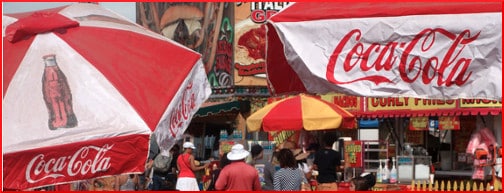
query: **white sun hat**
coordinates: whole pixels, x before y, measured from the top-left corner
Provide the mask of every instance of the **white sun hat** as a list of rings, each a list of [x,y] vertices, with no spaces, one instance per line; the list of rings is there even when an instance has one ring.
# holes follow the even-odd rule
[[[235,144],[237,145],[233,145],[230,152],[227,154],[227,158],[232,161],[245,159],[250,153],[246,150],[245,150],[243,145],[241,144]]]
[[[186,148],[196,149],[196,148],[193,143],[189,142],[185,142],[183,145],[184,150]]]

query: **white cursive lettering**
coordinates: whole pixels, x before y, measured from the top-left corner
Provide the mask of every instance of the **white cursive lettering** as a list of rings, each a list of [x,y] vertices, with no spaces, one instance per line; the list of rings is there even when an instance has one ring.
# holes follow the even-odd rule
[[[103,147],[91,146],[86,146],[79,149],[71,156],[64,156],[57,158],[53,158],[46,160],[43,154],[36,155],[29,163],[26,170],[25,175],[26,180],[30,183],[35,183],[48,178],[55,178],[71,176],[84,175],[89,173],[93,174],[97,172],[109,170],[110,166],[110,157],[105,157],[105,155],[114,145],[105,144]]]
[[[465,30],[458,34],[454,34],[444,29],[440,28],[430,29],[421,30],[409,43],[403,42],[390,42],[383,46],[378,43],[371,43],[367,49],[361,41],[361,30],[355,29],[346,34],[338,44],[330,58],[327,66],[326,77],[328,81],[334,84],[347,84],[360,81],[369,81],[373,82],[377,85],[381,83],[395,83],[387,77],[383,75],[384,72],[394,70],[393,66],[397,64],[400,77],[405,83],[411,83],[420,78],[422,84],[429,85],[432,81],[438,86],[444,86],[449,87],[453,85],[461,86],[466,83],[472,74],[468,67],[473,59],[461,57],[461,53],[468,45],[479,37],[480,31],[472,37],[469,30]],[[417,50],[421,53],[425,53],[435,47],[436,38],[445,38],[451,41],[451,44],[444,54],[442,58],[435,56],[429,58],[422,56],[411,54],[413,50]],[[353,69],[357,66],[363,72],[371,72],[362,77],[358,77],[352,80],[345,81],[336,79],[336,72],[341,73],[347,73]],[[342,61],[339,59],[344,59],[342,63],[342,70],[336,68],[337,61]],[[398,59],[396,48],[403,48],[404,50]],[[353,38],[357,42],[353,45],[350,43]],[[347,51],[343,50],[349,50],[346,56],[341,55]],[[375,61],[368,61],[374,57]]]

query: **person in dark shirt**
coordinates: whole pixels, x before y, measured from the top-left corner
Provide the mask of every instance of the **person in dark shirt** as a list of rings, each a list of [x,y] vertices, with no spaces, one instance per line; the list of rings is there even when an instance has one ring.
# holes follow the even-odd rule
[[[336,181],[337,177],[336,171],[340,169],[341,165],[341,158],[340,154],[332,149],[332,146],[335,141],[335,136],[328,134],[324,135],[324,147],[319,150],[315,153],[314,164],[314,169],[317,170],[319,174],[317,178],[318,185],[317,190],[324,191],[337,191],[337,185]]]
[[[207,191],[216,191],[215,187],[215,183],[219,176],[220,172],[223,168],[231,163],[231,161],[227,159],[227,153],[224,153],[220,160],[219,165],[219,166],[213,169],[211,173],[211,181],[207,189]]]

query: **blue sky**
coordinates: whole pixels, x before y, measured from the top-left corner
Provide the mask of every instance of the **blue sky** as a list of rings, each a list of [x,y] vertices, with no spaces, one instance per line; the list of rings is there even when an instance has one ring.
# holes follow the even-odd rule
[[[32,11],[36,10],[52,8],[65,5],[71,4],[74,2],[3,2],[2,11],[4,13],[12,13]],[[133,22],[137,21],[136,20],[136,15],[135,2],[100,2],[99,4],[104,7],[113,11],[127,18]]]

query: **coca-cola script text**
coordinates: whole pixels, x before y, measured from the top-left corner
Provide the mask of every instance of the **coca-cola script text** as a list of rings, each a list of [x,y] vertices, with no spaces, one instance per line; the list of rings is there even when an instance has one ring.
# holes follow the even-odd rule
[[[412,83],[421,78],[422,83],[427,85],[434,81],[435,85],[449,87],[454,84],[460,86],[467,82],[471,76],[472,72],[467,70],[473,58],[464,58],[461,54],[468,44],[476,40],[479,36],[480,32],[472,36],[469,30],[464,30],[458,35],[441,28],[432,29],[428,28],[423,30],[419,33],[408,43],[390,42],[383,46],[378,43],[372,43],[366,48],[364,44],[360,41],[362,37],[360,29],[355,29],[346,34],[338,44],[330,58],[327,66],[326,77],[328,81],[334,84],[348,84],[365,80],[373,82],[377,85],[381,83],[388,83],[397,84],[390,79],[394,76],[388,77],[384,75],[387,71],[394,70],[394,65],[399,62],[398,69],[401,80],[407,83]],[[435,56],[428,58],[418,54],[410,54],[413,50],[417,50],[417,53],[424,53],[434,48],[437,38],[446,38],[452,42],[442,58]],[[340,73],[347,73],[352,70],[358,65],[361,71],[368,73],[363,77],[358,77],[352,80],[339,80],[335,77],[342,77]],[[342,68],[337,69],[337,64],[338,58],[344,58]],[[396,48],[404,49],[398,61]],[[342,55],[344,50],[349,50],[346,56]],[[353,37],[356,43],[350,46]],[[373,57],[376,61],[367,61]]]
[[[28,164],[25,174],[26,180],[30,183],[34,183],[49,178],[55,178],[81,175],[83,176],[89,173],[94,174],[101,171],[107,171],[110,167],[110,157],[105,157],[106,153],[114,146],[106,144],[102,147],[92,146],[86,146],[79,149],[72,156],[64,156],[57,158],[48,158],[43,154],[36,155]]]

